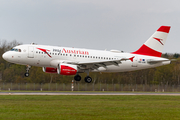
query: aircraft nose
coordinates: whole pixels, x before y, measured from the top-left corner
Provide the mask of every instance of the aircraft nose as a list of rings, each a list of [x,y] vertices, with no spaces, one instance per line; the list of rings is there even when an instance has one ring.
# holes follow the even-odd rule
[[[6,51],[2,56],[3,59],[8,61],[8,55]]]

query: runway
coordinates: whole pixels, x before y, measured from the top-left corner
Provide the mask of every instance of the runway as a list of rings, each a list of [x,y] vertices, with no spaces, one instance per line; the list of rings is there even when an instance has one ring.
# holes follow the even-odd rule
[[[128,93],[124,92],[0,92],[0,95],[160,95],[175,96],[180,96],[180,93],[167,93],[157,92],[155,93],[149,92],[150,93],[146,92],[129,92],[131,93],[127,92]]]

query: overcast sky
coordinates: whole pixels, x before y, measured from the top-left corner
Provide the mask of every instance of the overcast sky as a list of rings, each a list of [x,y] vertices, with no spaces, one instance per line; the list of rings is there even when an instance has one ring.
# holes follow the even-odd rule
[[[9,41],[16,40],[25,44],[34,42],[34,43],[46,45],[51,45],[84,48],[96,49],[105,50],[103,49],[112,50],[110,49],[122,50],[128,52],[132,52],[138,49],[161,25],[165,25],[172,26],[164,48],[163,53],[180,53],[180,1],[178,0],[0,0],[0,40],[5,40]]]

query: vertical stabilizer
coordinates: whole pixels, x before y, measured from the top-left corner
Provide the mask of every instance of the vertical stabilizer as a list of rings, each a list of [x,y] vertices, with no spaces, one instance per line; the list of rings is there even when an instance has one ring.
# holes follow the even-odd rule
[[[165,43],[169,32],[170,30],[170,26],[161,26],[146,42],[136,51],[131,53],[134,54],[146,55],[150,56],[161,57],[161,56],[164,46]]]

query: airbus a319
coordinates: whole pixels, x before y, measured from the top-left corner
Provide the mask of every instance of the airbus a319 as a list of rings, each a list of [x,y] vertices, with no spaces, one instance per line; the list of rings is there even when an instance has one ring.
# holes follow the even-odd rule
[[[6,61],[17,64],[26,65],[27,67],[25,75],[27,78],[29,75],[29,70],[30,66],[35,66],[42,67],[44,72],[49,73],[56,73],[62,75],[75,75],[73,80],[80,81],[81,79],[80,73],[87,73],[87,76],[84,78],[85,82],[89,83],[93,80],[89,75],[90,72],[120,72],[131,71],[150,68],[170,64],[170,60],[165,58],[161,58],[161,56],[168,34],[170,30],[170,26],[161,26],[138,50],[134,52],[128,53],[124,53],[120,51],[116,50],[106,51],[99,50],[85,49],[65,47],[52,46],[42,45],[31,44],[19,45],[4,53],[2,56]],[[132,43],[137,41],[131,41]]]

